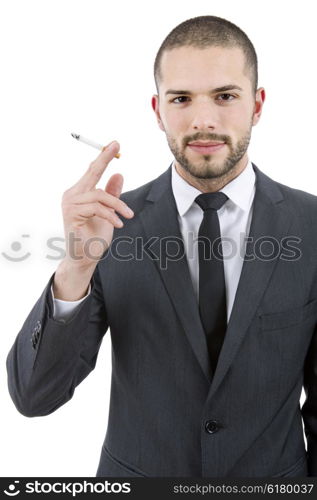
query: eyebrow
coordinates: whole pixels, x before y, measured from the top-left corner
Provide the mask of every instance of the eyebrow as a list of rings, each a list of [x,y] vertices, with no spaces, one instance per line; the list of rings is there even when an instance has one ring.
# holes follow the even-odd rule
[[[230,90],[238,90],[243,91],[243,89],[237,85],[227,85],[213,89],[209,92],[213,93],[224,92]],[[165,93],[165,95],[171,94],[175,95],[182,94],[192,95],[192,92],[187,90],[180,90],[168,89]]]

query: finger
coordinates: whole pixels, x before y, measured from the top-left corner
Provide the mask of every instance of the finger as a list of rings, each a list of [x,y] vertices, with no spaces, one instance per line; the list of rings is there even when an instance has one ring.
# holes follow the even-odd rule
[[[106,220],[116,227],[122,227],[123,223],[121,220],[114,212],[103,205],[97,202],[91,203],[77,205],[73,208],[71,216],[74,222],[80,225],[84,224],[89,218],[93,218],[94,216],[98,216]]]
[[[119,154],[121,153],[117,153],[116,155],[115,153],[115,157],[119,159],[121,155]],[[103,151],[109,146],[105,146],[102,148],[102,152]]]
[[[84,174],[74,186],[73,192],[86,192],[94,188],[99,181],[103,173],[110,162],[118,152],[120,148],[120,144],[116,141],[112,141],[103,151],[102,150],[95,160],[91,162],[87,170]]]
[[[94,203],[98,202],[102,204],[108,208],[115,211],[128,218],[132,217],[134,215],[130,208],[120,199],[101,189],[95,189],[97,190],[90,191],[73,196],[69,203],[73,205],[82,205],[88,203]]]
[[[122,191],[123,183],[124,180],[122,175],[119,173],[115,173],[117,174],[112,175],[108,181],[106,186],[105,191],[106,192],[118,198],[119,198]]]

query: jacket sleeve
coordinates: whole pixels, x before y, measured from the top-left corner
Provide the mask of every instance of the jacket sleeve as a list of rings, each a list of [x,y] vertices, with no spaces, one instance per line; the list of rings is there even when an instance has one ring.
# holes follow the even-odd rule
[[[307,439],[307,449],[308,471],[309,476],[317,477],[317,325],[315,330],[305,362],[304,379],[304,387],[306,398],[302,408],[302,418],[303,416],[305,434]]]
[[[102,339],[108,328],[105,306],[100,277],[99,265],[97,265],[91,280],[91,292],[88,296],[77,308],[74,315],[68,320],[58,320],[53,318],[53,302],[51,292],[51,286],[54,279],[55,271],[41,295],[30,312],[16,338],[7,358],[8,389],[11,397],[18,411],[24,415],[30,417],[48,415],[72,398],[76,386],[94,369]]]
[[[84,301],[86,297],[90,294],[91,290],[91,286],[89,283],[89,288],[87,294],[83,298],[76,301],[66,301],[59,299],[54,298],[53,287],[51,285],[51,295],[52,297],[54,310],[53,311],[53,319],[64,319],[66,320],[71,318],[75,312],[80,303]]]

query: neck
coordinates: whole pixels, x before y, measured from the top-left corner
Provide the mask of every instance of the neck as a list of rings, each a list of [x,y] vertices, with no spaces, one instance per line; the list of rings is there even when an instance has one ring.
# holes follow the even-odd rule
[[[215,192],[221,190],[224,186],[230,182],[239,175],[246,167],[248,163],[248,156],[246,155],[227,173],[220,177],[211,179],[204,179],[198,178],[194,176],[182,167],[175,160],[175,167],[179,175],[188,183],[194,187],[202,192]]]

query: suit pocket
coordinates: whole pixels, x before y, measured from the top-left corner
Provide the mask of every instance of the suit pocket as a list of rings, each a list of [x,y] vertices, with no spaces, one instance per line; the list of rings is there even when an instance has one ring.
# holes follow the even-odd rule
[[[299,459],[291,466],[277,474],[272,476],[273,477],[306,477],[308,473],[307,469],[307,465],[306,454]]]
[[[117,458],[103,445],[99,464],[97,472],[95,477],[147,477],[144,473],[133,466],[128,464],[120,459]]]
[[[313,319],[313,317],[317,315],[317,298],[311,301],[300,307],[298,307],[284,311],[270,314],[262,313],[259,316],[261,326],[262,330],[270,330],[287,328],[303,322],[308,319]]]

